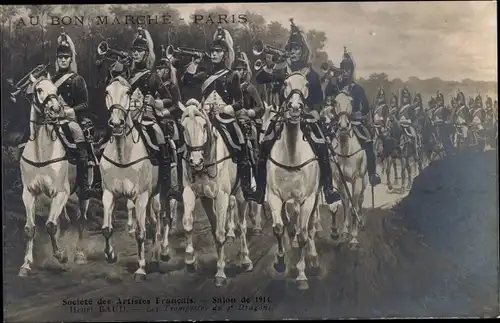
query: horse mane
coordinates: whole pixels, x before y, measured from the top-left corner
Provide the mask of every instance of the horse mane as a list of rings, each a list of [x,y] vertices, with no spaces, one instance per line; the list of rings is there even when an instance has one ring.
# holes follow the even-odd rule
[[[121,84],[126,87],[131,87],[130,83],[123,77],[120,75],[117,76],[112,78],[108,83],[108,85],[109,85],[115,81],[117,81]]]
[[[208,117],[205,112],[201,109],[198,107],[200,107],[200,103],[195,99],[189,99],[186,104],[186,108],[181,117],[182,120],[188,117],[194,120],[197,116],[201,117],[207,121],[208,124],[210,122],[209,121]]]

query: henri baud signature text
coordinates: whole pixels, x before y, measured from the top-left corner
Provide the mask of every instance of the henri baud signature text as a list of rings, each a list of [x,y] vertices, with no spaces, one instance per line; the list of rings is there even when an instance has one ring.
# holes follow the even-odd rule
[[[173,21],[172,17],[168,14],[158,14],[156,15],[136,15],[114,16],[100,15],[92,17],[80,16],[56,15],[48,15],[45,19],[37,15],[31,15],[28,17],[22,17],[17,21],[16,25],[26,26],[43,25],[43,24],[64,26],[67,25],[84,25],[90,22],[96,25],[131,25],[168,24],[179,23],[186,20],[183,18],[179,18],[179,21]],[[211,14],[207,15],[195,14],[190,17],[191,23],[202,24],[220,24],[243,23],[247,23],[248,21],[246,14]]]

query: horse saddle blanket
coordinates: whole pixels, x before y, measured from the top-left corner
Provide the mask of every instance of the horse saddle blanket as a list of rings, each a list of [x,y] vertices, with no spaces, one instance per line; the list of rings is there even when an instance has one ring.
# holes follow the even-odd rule
[[[56,128],[57,134],[62,143],[64,148],[69,154],[70,160],[68,161],[72,164],[76,164],[77,161],[76,156],[76,150],[78,149],[75,143],[73,138],[69,120],[64,120],[59,123],[59,127]],[[95,153],[94,147],[92,143],[87,141],[87,151],[89,158],[88,162],[90,166],[95,166],[99,163]]]
[[[230,153],[230,154],[236,163],[236,157],[242,149],[242,146],[246,144],[245,137],[241,128],[237,122],[235,118],[224,114],[216,114],[212,121],[213,125],[217,129]]]
[[[316,145],[326,144],[325,143],[323,132],[319,123],[314,117],[309,118],[305,117],[300,124],[300,128],[303,133],[305,139],[309,144],[314,152],[316,153]],[[262,145],[265,145],[271,149],[276,141],[281,138],[281,134],[283,130],[283,123],[277,120],[277,116],[273,116],[269,123],[268,127],[262,135],[260,139]]]
[[[357,137],[361,144],[370,140],[371,140],[371,135],[368,129],[363,123],[360,122],[355,124],[353,122],[354,128],[353,128],[355,136]]]

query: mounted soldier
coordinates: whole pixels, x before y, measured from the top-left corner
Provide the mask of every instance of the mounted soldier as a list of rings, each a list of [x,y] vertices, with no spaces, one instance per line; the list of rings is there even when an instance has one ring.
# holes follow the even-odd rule
[[[256,87],[251,82],[252,73],[249,61],[246,53],[240,51],[239,46],[238,45],[236,52],[236,59],[233,65],[233,70],[239,76],[243,98],[243,108],[237,114],[237,119],[243,131],[245,138],[250,141],[254,152],[258,148],[259,136],[262,129],[262,117],[264,113],[264,105]],[[255,175],[256,170],[254,170]]]
[[[245,200],[254,200],[254,193],[251,186],[251,164],[249,154],[241,128],[235,118],[236,115],[241,114],[240,110],[244,109],[244,102],[239,74],[231,70],[232,65],[235,59],[235,55],[232,37],[228,31],[219,26],[214,35],[214,40],[210,49],[210,54],[199,54],[199,58],[209,56],[213,67],[209,73],[202,73],[196,72],[201,61],[194,59],[191,65],[191,69],[188,69],[183,76],[183,84],[189,84],[193,85],[201,83],[201,105],[204,110],[207,111],[212,123],[217,127],[221,134],[230,134],[222,136],[229,150],[232,151],[233,160],[236,162],[241,182],[241,187]]]
[[[414,122],[414,126],[417,132],[421,134],[423,129],[423,127],[425,120],[425,115],[421,94],[417,92],[415,95],[413,102],[413,109],[415,118]]]
[[[380,177],[376,172],[376,159],[373,147],[372,135],[367,124],[369,122],[368,118],[370,113],[370,106],[365,91],[362,86],[355,82],[355,67],[356,65],[352,53],[347,52],[347,48],[344,47],[344,52],[340,67],[342,73],[336,87],[329,87],[329,89],[340,91],[346,87],[350,93],[353,99],[352,103],[353,115],[357,122],[355,134],[366,152],[367,158],[369,179],[372,186],[375,186],[381,183]]]
[[[373,111],[373,116],[372,118],[374,127],[384,127],[387,121],[387,120],[389,113],[389,106],[387,102],[386,95],[386,94],[383,88],[381,87],[378,92],[377,95],[376,100],[375,107]]]
[[[319,121],[319,115],[310,111],[321,111],[323,104],[323,94],[318,73],[311,66],[311,53],[306,38],[293,22],[291,18],[291,33],[282,56],[278,58],[278,62],[274,63],[267,59],[266,64],[256,75],[256,81],[260,84],[274,84],[274,92],[279,91],[279,101],[278,108],[285,101],[284,92],[284,80],[290,74],[298,72],[305,76],[308,82],[308,94],[305,99],[306,105],[304,108],[307,113],[302,116],[301,128],[308,140],[318,158],[322,182],[320,183],[323,188],[326,203],[331,204],[341,199],[340,195],[333,187],[333,181],[328,149],[328,144],[325,139],[322,132]],[[267,161],[277,135],[261,143],[260,152],[260,156],[257,168],[257,188],[256,197],[258,202],[262,203],[265,193],[267,170]],[[267,129],[264,139],[273,135],[276,124],[276,118],[273,118]]]
[[[68,121],[68,127],[76,147],[75,154],[77,161],[77,182],[81,189],[81,198],[85,200],[89,199],[91,191],[91,185],[89,177],[96,162],[92,146],[92,137],[91,130],[93,126],[88,116],[88,92],[85,80],[78,74],[77,70],[76,53],[74,44],[71,38],[63,31],[57,39],[58,45],[56,51],[56,74],[52,77],[52,81],[58,89],[58,99],[60,103],[64,108],[62,115]]]
[[[415,113],[414,108],[411,103],[411,94],[409,90],[405,87],[402,92],[401,99],[401,104],[400,108],[398,112],[398,119],[400,124],[404,131],[410,138],[414,146],[415,152],[418,156],[418,140],[416,131],[414,126],[416,122],[416,117]]]
[[[458,90],[456,98],[452,99],[452,105],[456,105],[453,108],[453,121],[457,129],[463,137],[463,138],[467,138],[467,127],[470,121],[470,117],[469,110],[466,105],[464,93]]]
[[[135,120],[145,126],[149,135],[157,141],[153,145],[157,144],[158,150],[157,158],[159,163],[159,175],[160,193],[162,200],[168,200],[168,189],[170,185],[170,163],[168,159],[168,146],[161,125],[161,120],[170,116],[170,112],[164,104],[163,98],[157,96],[162,85],[162,81],[159,75],[153,71],[155,60],[154,45],[151,37],[148,31],[139,27],[136,37],[131,45],[132,59],[129,82],[132,88],[131,102],[130,105],[132,111],[136,110],[139,111],[143,109],[142,120]]]
[[[185,148],[184,146],[183,133],[180,129],[179,124],[183,111],[179,104],[182,100],[175,65],[175,59],[166,57],[166,52],[162,47],[162,57],[156,65],[156,72],[160,79],[161,83],[157,92],[156,99],[163,101],[163,109],[161,112],[164,118],[163,120],[159,120],[164,132],[166,136],[167,148],[171,148],[168,152],[169,159],[168,163],[170,166],[175,153],[177,157],[175,160],[177,164],[177,174],[176,178],[171,178],[170,195],[174,196],[179,201],[182,196],[182,176],[183,172],[182,165],[182,154]],[[167,142],[171,140],[175,143],[175,147],[170,147]],[[171,173],[169,168],[168,172]]]
[[[444,97],[442,93],[438,89],[435,101],[436,106],[432,114],[432,119],[433,123],[437,130],[437,132],[445,150],[448,155],[451,151],[452,145],[450,137],[453,131],[450,127],[450,121],[451,112],[449,108],[445,106]]]
[[[483,130],[483,125],[485,121],[486,116],[486,112],[483,106],[483,103],[482,98],[480,94],[478,94],[475,99],[474,104],[471,110],[470,125],[478,130]]]

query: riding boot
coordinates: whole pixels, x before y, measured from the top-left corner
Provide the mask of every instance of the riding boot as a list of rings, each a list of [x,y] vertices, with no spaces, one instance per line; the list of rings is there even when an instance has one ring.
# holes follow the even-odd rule
[[[159,145],[159,187],[161,199],[168,202],[169,193],[169,189],[171,186],[170,161],[168,157],[167,144]]]
[[[257,164],[256,171],[256,190],[254,194],[255,200],[258,204],[263,204],[265,195],[266,184],[267,178],[267,161],[270,153],[271,147],[271,142],[265,142],[261,144],[259,155],[260,154],[259,160]]]
[[[365,150],[367,157],[367,168],[371,186],[375,186],[381,183],[381,180],[379,176],[376,172],[376,159],[373,147],[373,142],[371,141],[367,141],[364,145]]]
[[[329,156],[327,148],[324,143],[316,147],[318,157],[318,161],[320,169],[320,182],[323,187],[325,198],[326,204],[332,204],[340,200],[341,198],[340,194],[333,188],[333,177],[330,162]]]
[[[181,201],[182,197],[183,189],[183,170],[182,166],[183,158],[182,160],[183,154],[177,154],[177,167],[176,171],[177,175],[176,181],[172,180],[172,183],[171,194],[176,200]]]
[[[241,181],[241,187],[245,200],[250,201],[256,201],[254,192],[251,186],[251,163],[249,158],[248,153],[243,145],[239,160],[237,166]]]
[[[77,166],[77,181],[80,188],[80,198],[84,200],[89,200],[91,191],[91,186],[89,182],[89,166],[87,146],[87,142],[76,142],[77,150],[77,159],[78,157]]]

